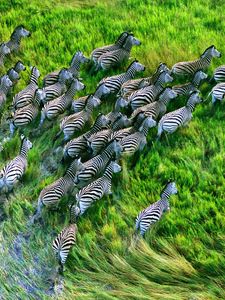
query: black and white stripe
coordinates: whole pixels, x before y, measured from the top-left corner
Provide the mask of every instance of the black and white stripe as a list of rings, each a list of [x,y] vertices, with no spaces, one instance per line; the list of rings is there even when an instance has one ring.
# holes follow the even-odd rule
[[[122,116],[122,113],[119,111],[123,108],[127,107],[128,103],[126,100],[120,97],[120,98],[117,99],[115,104],[113,110],[106,115],[107,117],[111,122],[109,125],[109,129],[111,127],[118,118]]]
[[[38,78],[40,77],[40,73],[38,69],[35,67],[31,67],[31,71],[30,82],[25,89],[24,89],[17,94],[15,96],[13,99],[13,103],[12,105],[15,110],[19,108],[23,107],[31,103],[33,103],[32,102],[34,98],[35,92],[38,88]]]
[[[101,199],[104,195],[111,194],[112,178],[113,174],[121,171],[121,166],[114,161],[111,161],[105,170],[103,176],[94,181],[83,188],[76,194],[76,199],[77,203],[71,207],[71,210],[75,212],[73,213],[77,216],[81,215],[95,202]]]
[[[21,136],[21,143],[20,154],[17,156],[4,167],[0,172],[0,193],[9,193],[14,187],[19,180],[20,180],[24,173],[27,167],[27,157],[28,151],[32,148],[32,144],[28,139],[23,136]]]
[[[0,46],[0,66],[3,66],[4,64],[4,60],[6,55],[10,53],[10,49],[5,43],[1,43]]]
[[[18,51],[20,47],[22,37],[28,37],[32,34],[22,25],[20,25],[16,27],[11,35],[10,39],[6,44],[8,48],[9,48],[11,52]]]
[[[0,88],[0,110],[1,108],[5,102],[7,97],[8,92],[12,85],[12,81],[9,79],[8,75],[4,75],[1,79]]]
[[[213,74],[213,78],[217,83],[221,82],[225,82],[225,65],[223,65],[218,67],[217,67],[214,72]]]
[[[203,101],[202,100],[199,96],[198,92],[193,92],[190,96],[187,102],[186,106],[182,107],[181,108],[166,114],[161,118],[158,124],[158,138],[161,138],[160,137],[163,132],[164,131],[171,134],[171,133],[175,132],[178,128],[178,127],[185,126],[190,121],[192,117],[192,113],[194,109],[196,104],[197,104]]]
[[[200,58],[194,61],[180,62],[176,63],[172,68],[172,73],[180,76],[187,75],[192,75],[199,70],[204,70],[209,67],[210,64],[213,57],[221,57],[221,53],[216,49],[214,45],[213,45],[209,47],[208,47],[200,57]]]
[[[212,103],[214,104],[218,99],[218,101],[222,101],[225,97],[225,82],[221,82],[223,83],[219,83],[215,86],[214,86],[212,90],[209,94],[210,95],[211,93],[212,99]]]
[[[170,196],[177,193],[177,190],[175,182],[169,182],[161,194],[160,200],[152,204],[141,212],[137,217],[136,220],[136,231],[140,231],[140,235],[144,236],[145,232],[149,229],[151,225],[157,222],[162,217],[163,213],[164,213],[170,209],[169,200]]]

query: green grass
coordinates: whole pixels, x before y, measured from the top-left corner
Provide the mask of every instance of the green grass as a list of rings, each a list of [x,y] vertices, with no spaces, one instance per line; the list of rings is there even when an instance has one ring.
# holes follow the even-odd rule
[[[131,159],[122,159],[123,172],[114,178],[113,196],[105,198],[89,210],[78,224],[79,231],[77,243],[67,261],[65,275],[65,288],[59,299],[194,299],[209,300],[224,299],[224,278],[225,260],[224,217],[225,169],[224,104],[220,103],[214,107],[208,101],[197,107],[192,121],[188,127],[181,129],[169,137],[169,145],[165,138],[154,144],[145,158],[141,157],[135,168],[131,170]],[[175,1],[140,1],[136,0],[124,1],[36,1],[3,0],[0,4],[0,41],[6,41],[15,26],[21,23],[31,30],[33,36],[23,41],[20,53],[6,60],[5,69],[1,70],[1,74],[10,67],[20,58],[26,66],[35,65],[40,69],[42,77],[49,72],[68,65],[72,55],[79,48],[88,56],[95,47],[112,43],[123,30],[132,30],[143,45],[132,50],[132,57],[140,60],[146,67],[145,75],[150,75],[161,60],[171,66],[177,61],[194,59],[213,43],[222,53],[222,59],[214,60],[208,72],[210,77],[215,67],[224,63],[225,48],[224,41],[224,1]],[[42,188],[63,174],[63,167],[59,166],[54,172],[43,167],[50,159],[53,160],[52,139],[58,129],[57,121],[53,129],[44,130],[40,137],[32,139],[34,146],[29,155],[29,166],[22,182],[1,209],[7,217],[0,223],[0,299],[50,299],[48,278],[55,272],[56,263],[51,248],[51,242],[56,235],[68,222],[68,212],[63,204],[59,212],[44,211],[45,224],[30,227],[27,222],[34,211],[39,193]],[[138,212],[159,198],[160,190],[168,178],[174,178],[177,184],[179,193],[171,198],[171,212],[165,215],[161,221],[148,232],[146,239],[134,242],[133,238],[135,218]],[[0,166],[17,155],[20,142],[18,132],[14,138],[6,143],[0,157]],[[93,92],[98,81],[105,75],[102,71],[92,78],[84,67],[81,76],[86,86],[86,93]],[[6,124],[7,110],[5,109],[2,116],[1,138],[8,136],[8,128]],[[27,70],[22,77],[14,92],[17,92],[24,87],[29,75]],[[205,98],[212,86],[205,82],[201,89]],[[182,106],[186,99],[181,99],[169,107],[169,110]],[[109,111],[113,104],[102,104],[102,111]],[[155,129],[149,134],[149,138],[155,137]],[[24,132],[29,135],[32,130],[28,129]]]

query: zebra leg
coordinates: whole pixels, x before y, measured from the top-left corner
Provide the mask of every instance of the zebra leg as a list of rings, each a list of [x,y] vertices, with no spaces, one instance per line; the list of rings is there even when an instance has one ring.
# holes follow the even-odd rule
[[[41,212],[43,205],[43,204],[40,198],[38,200],[38,205],[36,210],[31,220],[31,223],[34,224],[36,220],[40,218],[41,216]]]
[[[216,103],[217,99],[213,94],[212,92],[212,104],[214,105]]]
[[[14,134],[16,128],[12,121],[11,120],[9,127],[10,125],[10,137],[12,138]]]
[[[40,122],[38,128],[38,129],[42,127],[44,121],[46,116],[44,112],[42,110],[41,115],[41,117]]]

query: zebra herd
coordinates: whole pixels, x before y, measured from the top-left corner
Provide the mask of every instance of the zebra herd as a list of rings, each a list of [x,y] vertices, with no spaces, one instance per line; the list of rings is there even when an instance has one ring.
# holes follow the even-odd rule
[[[144,65],[135,60],[129,65],[125,72],[118,75],[103,78],[98,84],[94,93],[74,100],[75,92],[84,90],[85,86],[79,77],[79,72],[82,64],[91,63],[96,72],[100,69],[109,70],[126,62],[134,45],[139,46],[140,42],[132,33],[123,32],[114,44],[95,49],[88,60],[81,51],[77,51],[73,56],[69,67],[55,71],[45,76],[43,80],[43,88],[39,87],[40,72],[37,67],[32,66],[29,84],[21,91],[13,97],[12,104],[8,107],[11,112],[9,117],[11,137],[17,129],[22,129],[34,121],[40,115],[38,130],[43,128],[45,120],[54,121],[59,124],[59,131],[55,137],[54,143],[63,135],[63,146],[62,163],[72,161],[63,176],[43,189],[38,198],[37,208],[30,222],[35,223],[41,216],[43,208],[53,209],[57,207],[63,197],[68,195],[73,199],[70,205],[70,223],[56,238],[53,242],[53,248],[56,254],[62,271],[71,246],[76,243],[77,219],[82,216],[93,203],[101,199],[104,195],[111,194],[112,176],[122,170],[118,160],[126,154],[133,154],[142,151],[147,143],[147,138],[150,128],[158,127],[157,140],[161,137],[162,133],[173,133],[180,127],[186,125],[191,119],[195,106],[203,101],[200,96],[199,88],[202,81],[206,80],[207,76],[204,72],[209,66],[213,57],[221,57],[220,52],[213,46],[208,47],[200,57],[194,61],[176,63],[171,69],[164,63],[160,63],[152,76],[135,79],[136,75],[145,70]],[[0,172],[0,194],[6,194],[12,191],[16,184],[22,177],[27,167],[27,155],[32,146],[32,142],[21,134],[21,147],[20,154],[6,165]],[[136,218],[136,229],[142,236],[169,208],[169,200],[170,196],[177,193],[176,183],[170,180],[163,189],[159,200],[145,209]],[[25,70],[25,66],[20,61],[0,79],[0,110],[5,104],[10,88],[18,81],[20,72]],[[0,45],[0,63],[2,63],[6,54],[19,49],[21,38],[31,34],[22,26],[18,26],[13,33],[9,42]],[[213,104],[216,100],[223,100],[225,93],[225,65],[216,69],[211,80],[217,83],[211,91]],[[91,128],[87,132],[80,134],[86,124],[90,123],[97,108],[104,102],[114,99],[114,109],[106,114],[98,114]],[[176,110],[167,113],[168,104],[180,96],[187,97],[186,105]],[[182,85],[169,86],[175,77],[179,78],[188,75],[191,81]],[[62,115],[61,122],[56,118]],[[77,191],[75,198],[73,194],[73,190]]]

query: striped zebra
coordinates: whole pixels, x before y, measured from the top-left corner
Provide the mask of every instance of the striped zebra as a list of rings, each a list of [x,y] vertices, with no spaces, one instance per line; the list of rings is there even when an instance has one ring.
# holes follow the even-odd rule
[[[43,90],[46,94],[45,104],[46,103],[50,101],[53,100],[58,97],[65,93],[67,90],[67,85],[72,79],[72,74],[66,69],[62,69],[59,73],[59,77],[57,82],[55,84],[44,87]]]
[[[113,132],[129,126],[131,122],[130,121],[125,115],[121,115],[114,123],[110,129],[104,129],[91,135],[88,139],[85,135],[85,137],[87,140],[88,148],[92,155],[93,156],[95,156],[101,152],[103,148],[105,148],[107,145],[111,140],[110,138]]]
[[[131,120],[136,117],[139,113],[143,113],[145,117],[150,117],[151,115],[153,119],[156,120],[157,120],[158,117],[163,115],[166,113],[169,102],[177,97],[177,93],[170,87],[166,87],[161,93],[158,98],[158,100],[144,106],[140,107],[133,111],[132,115],[131,116]]]
[[[217,67],[214,72],[213,74],[213,78],[211,78],[217,82],[217,83],[221,82],[225,82],[225,65],[220,65],[222,66]]]
[[[200,57],[200,58],[194,61],[180,62],[176,63],[172,68],[172,73],[181,76],[188,75],[192,75],[196,72],[200,70],[204,70],[208,68],[210,64],[213,57],[221,57],[221,53],[216,49],[214,45],[208,47]]]
[[[193,92],[190,96],[187,102],[186,106],[180,108],[174,111],[168,113],[163,116],[160,120],[158,124],[158,140],[164,131],[171,134],[176,131],[179,127],[187,125],[189,121],[190,121],[192,117],[192,113],[195,107],[198,103],[202,102],[202,100],[199,96],[199,92]]]
[[[20,47],[21,41],[21,39],[25,37],[29,37],[31,34],[28,30],[27,31],[23,25],[20,25],[16,27],[10,37],[10,39],[6,44],[8,48],[9,48],[11,52],[18,51]]]
[[[117,162],[113,161],[111,161],[106,168],[103,174],[103,176],[92,182],[80,190],[76,195],[76,204],[75,204],[70,208],[73,212],[73,214],[77,217],[81,215],[95,202],[103,198],[104,195],[112,194],[111,188],[112,184],[112,177],[114,173],[117,173],[121,171],[121,167]]]
[[[76,243],[76,237],[78,230],[76,223],[76,215],[75,217],[71,210],[70,217],[70,224],[61,231],[53,241],[52,246],[54,252],[56,257],[59,264],[59,273],[63,273],[65,264],[70,250],[72,246]]]
[[[151,117],[147,117],[143,122],[141,126],[139,127],[138,131],[132,134],[121,139],[119,143],[123,150],[122,149],[122,153],[129,154],[133,154],[137,151],[142,151],[147,143],[147,136],[149,129],[156,126],[156,121]]]
[[[129,59],[130,54],[132,47],[132,46],[141,44],[142,43],[131,34],[129,34],[124,43],[122,47],[116,50],[102,54],[98,59],[97,64],[97,69],[100,69],[107,70],[123,63],[124,61]]]
[[[145,88],[139,90],[131,94],[129,98],[128,99],[130,105],[132,109],[133,110],[150,103],[154,102],[163,89],[165,84],[173,81],[173,77],[170,76],[167,71],[162,71],[158,77],[154,85],[151,85]]]
[[[128,103],[125,99],[121,98],[118,98],[116,101],[115,105],[113,110],[106,115],[107,117],[111,122],[109,125],[109,129],[111,127],[118,118],[122,116],[121,112],[119,111],[123,108],[127,107]]]
[[[188,83],[180,85],[173,86],[173,90],[180,96],[187,96],[191,94],[192,92],[197,91],[198,91],[198,87],[200,86],[202,80],[203,80],[207,78],[207,74],[200,70],[195,73],[192,81]]]
[[[85,63],[89,61],[89,59],[85,57],[83,53],[81,51],[77,51],[73,56],[71,61],[70,66],[67,70],[76,78],[79,77],[79,73],[81,65],[81,64]],[[43,80],[43,86],[46,87],[55,84],[59,79],[59,75],[60,71],[54,71],[45,76]]]
[[[152,204],[148,207],[142,211],[140,213],[137,217],[136,220],[136,231],[140,231],[140,235],[144,236],[145,232],[150,228],[150,226],[160,220],[163,214],[164,213],[170,209],[169,200],[170,196],[174,194],[177,194],[177,190],[175,182],[169,182],[163,190],[160,196],[160,200]]]
[[[20,154],[8,163],[6,165],[0,172],[0,193],[9,193],[14,188],[17,183],[22,177],[27,167],[27,157],[28,151],[32,148],[32,144],[27,138],[22,135],[21,138],[21,143]]]
[[[106,127],[109,123],[110,122],[108,118],[104,115],[101,112],[97,117],[95,122],[93,126],[89,131],[82,135],[78,137],[73,139],[70,141],[64,146],[63,155],[64,161],[68,158],[82,157],[86,154],[87,150],[88,150],[87,139],[91,137],[91,135],[101,130]]]
[[[129,80],[122,85],[119,94],[120,96],[126,99],[135,91],[148,86],[154,84],[156,80],[162,71],[165,71],[169,73],[170,71],[166,64],[164,63],[160,63],[155,72],[151,77],[141,78],[137,79],[133,79]]]
[[[91,54],[91,60],[96,64],[97,64],[98,58],[103,54],[107,52],[111,52],[112,51],[117,50],[122,47],[125,41],[129,34],[128,32],[123,32],[118,38],[115,43],[116,44],[109,45],[94,49]]]
[[[85,107],[86,101],[88,97],[88,95],[79,98],[72,102],[72,108],[71,106],[72,111],[76,113],[82,111]],[[100,99],[104,96],[110,93],[109,87],[108,89],[104,83],[103,83],[99,85],[98,86],[95,91],[93,95],[95,97]]]
[[[26,68],[21,61],[18,61],[13,68],[9,69],[7,72],[7,74],[12,82],[13,87],[16,83],[17,83],[20,78],[20,73],[25,70],[26,70]]]
[[[77,172],[82,166],[80,159],[75,159],[66,172],[65,175],[43,189],[40,194],[38,198],[38,203],[37,208],[33,216],[31,221],[32,223],[36,220],[41,217],[41,212],[44,206],[48,208],[53,209],[57,208],[59,203],[62,198],[63,197],[70,193],[74,187],[74,179]]]
[[[112,141],[104,150],[101,154],[98,155],[84,163],[83,164],[83,168],[79,171],[77,173],[74,179],[75,184],[82,186],[87,184],[102,172],[103,172],[110,161],[111,160],[115,158],[117,159],[120,155],[122,150],[120,144],[115,141]]]
[[[78,113],[77,113],[64,117],[60,123],[60,130],[56,136],[55,136],[54,140],[55,140],[61,135],[62,131],[64,135],[64,141],[68,141],[73,135],[76,132],[81,131],[84,127],[86,123],[90,121],[94,108],[95,108],[100,105],[101,102],[99,98],[97,98],[92,95],[91,95],[87,98],[86,103],[86,105],[84,110]]]
[[[12,107],[13,107],[15,111],[16,109],[21,108],[29,104],[33,101],[36,89],[38,88],[38,78],[40,77],[40,73],[38,69],[35,67],[31,67],[31,72],[30,81],[26,88],[25,88],[17,94],[15,96],[13,99]]]
[[[0,110],[1,108],[6,101],[7,95],[9,90],[12,85],[12,81],[9,79],[8,75],[4,75],[1,79],[0,88]]]
[[[73,79],[66,93],[59,97],[53,100],[46,103],[43,108],[41,114],[41,118],[40,122],[39,127],[41,127],[46,117],[48,120],[52,120],[56,118],[61,114],[63,114],[66,110],[70,108],[73,101],[73,98],[76,92],[84,89],[85,85],[77,79]]]
[[[12,119],[10,123],[10,130],[11,136],[13,135],[16,128],[20,128],[26,126],[32,122],[37,116],[40,110],[40,108],[42,104],[42,102],[45,98],[45,94],[41,89],[37,89],[35,92],[34,99],[31,103],[15,111],[12,115]]]
[[[10,49],[5,43],[1,43],[0,46],[0,67],[4,65],[4,60],[6,55],[10,53]]]
[[[221,82],[223,83],[219,83],[215,86],[213,88],[209,94],[210,95],[212,96],[212,102],[214,105],[217,100],[219,101],[223,101],[221,100],[225,99],[225,82]]]
[[[136,60],[129,65],[125,73],[108,77],[102,79],[99,84],[105,83],[106,87],[110,89],[110,93],[114,94],[118,92],[120,89],[122,85],[122,84],[135,77],[136,73],[140,72],[145,70],[145,67],[140,63]]]

